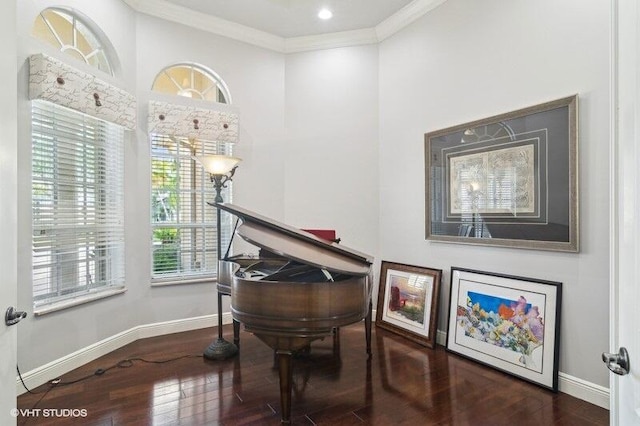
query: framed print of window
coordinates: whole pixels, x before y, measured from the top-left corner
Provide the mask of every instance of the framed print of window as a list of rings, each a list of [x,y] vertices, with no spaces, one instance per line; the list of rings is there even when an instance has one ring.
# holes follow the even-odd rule
[[[577,152],[577,95],[425,134],[425,183],[426,239],[432,241],[575,252],[579,251]]]

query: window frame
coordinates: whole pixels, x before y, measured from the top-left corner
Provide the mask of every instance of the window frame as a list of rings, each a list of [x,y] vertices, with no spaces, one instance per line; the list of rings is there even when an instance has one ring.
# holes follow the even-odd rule
[[[54,6],[43,9],[37,16],[32,24],[32,34],[40,43],[52,46],[60,52],[58,60],[67,63],[62,57],[81,63],[88,78],[97,78],[100,73],[113,77],[120,71],[117,55],[108,38],[98,26],[75,9]],[[31,150],[33,150],[34,124],[33,110],[35,103],[41,102],[77,115],[84,120],[92,121],[118,133],[117,143],[121,157],[117,176],[121,185],[119,208],[120,212],[119,233],[121,260],[101,260],[97,270],[92,270],[95,275],[99,274],[104,278],[116,277],[111,284],[91,287],[84,285],[82,291],[72,291],[63,297],[50,298],[40,302],[35,294],[38,292],[34,266],[36,253],[32,250],[31,265],[31,287],[34,315],[42,315],[126,292],[126,268],[124,250],[124,169],[125,165],[124,152],[124,144],[128,137],[125,133],[124,123],[119,124],[88,115],[82,112],[42,100],[33,100],[31,106]],[[32,152],[30,176],[32,180],[31,187],[32,218],[31,223],[32,228],[31,244],[34,249],[35,231],[33,204],[34,198],[33,187],[34,161]],[[59,26],[49,21],[47,14],[52,13],[57,14]],[[59,268],[57,262],[51,262],[50,268]],[[63,31],[67,31],[68,37],[60,36]],[[58,280],[50,289],[61,284]],[[110,156],[108,163],[113,162]],[[46,50],[46,46],[41,47]],[[108,262],[111,266],[107,267]]]
[[[33,25],[32,32],[35,37],[42,41],[51,45],[66,56],[79,60],[111,76],[115,76],[114,63],[109,56],[110,46],[108,42],[103,42],[102,39],[107,40],[101,33],[99,29],[92,25],[89,20],[82,17],[72,11],[59,7],[50,7],[41,11],[38,15]],[[70,27],[72,36],[71,43],[67,43],[61,35],[63,28],[56,27],[56,23],[46,17],[47,12],[51,12],[57,14],[61,19],[65,20]],[[41,21],[48,30],[48,34],[52,36],[54,40],[43,37],[36,30],[37,26]],[[91,50],[86,54],[80,46],[80,37],[88,45]],[[92,62],[92,58],[97,59]]]
[[[151,258],[151,285],[168,285],[199,282],[210,282],[216,279],[218,256],[216,242],[217,235],[216,222],[217,210],[210,205],[215,197],[215,190],[207,174],[201,166],[193,157],[197,155],[220,154],[233,156],[233,144],[228,142],[196,141],[197,149],[168,149],[164,152],[154,152],[154,148],[162,141],[172,140],[177,144],[187,145],[188,138],[177,138],[167,135],[149,134],[150,142],[151,180],[150,184]],[[156,271],[156,265],[159,264],[157,253],[164,248],[156,238],[159,230],[176,230],[176,234],[190,231],[191,246],[178,237],[178,241],[166,241],[168,250],[173,244],[177,253],[167,255],[171,259],[176,258],[177,270]],[[154,161],[167,160],[177,165],[175,187],[154,185]],[[172,191],[176,199],[175,205],[169,208],[168,214],[173,219],[153,221],[158,209],[154,192],[161,190]],[[222,224],[221,234],[223,249],[230,240],[231,228],[231,217],[221,216]],[[231,180],[221,192],[226,202],[232,202],[233,186]],[[183,186],[180,177],[187,175],[187,186]],[[188,164],[188,170],[183,173],[181,164]],[[180,194],[184,194],[187,199],[183,204]],[[202,230],[202,235],[197,235],[198,230]],[[191,256],[191,262],[186,258]]]
[[[194,191],[197,195],[191,198],[192,202],[190,208],[192,212],[197,209],[201,210],[200,222],[186,222],[178,220],[173,222],[154,222],[154,163],[158,158],[170,158],[180,152],[179,146],[175,147],[175,154],[154,152],[155,139],[162,138],[186,141],[190,138],[150,133],[148,137],[150,142],[150,225],[151,229],[150,246],[150,278],[152,286],[184,284],[216,281],[218,269],[217,261],[218,257],[216,240],[205,239],[200,251],[201,258],[206,259],[207,254],[214,257],[210,262],[205,261],[203,269],[184,268],[181,256],[175,271],[158,272],[156,255],[158,246],[157,231],[163,229],[176,229],[176,234],[185,229],[200,227],[204,229],[203,234],[214,232],[214,238],[217,238],[216,222],[218,210],[206,203],[214,202],[215,190],[207,174],[193,157],[199,155],[221,154],[232,156],[234,147],[232,142],[202,140],[198,139],[200,149],[182,154],[192,169],[188,172],[192,178],[191,188],[181,187],[178,179],[175,193]],[[192,62],[180,62],[165,67],[156,76],[152,84],[152,91],[159,94],[180,97],[179,105],[188,105],[193,103],[194,107],[202,108],[205,103],[210,103],[212,108],[217,104],[231,104],[231,96],[227,86],[220,76],[208,67]],[[201,91],[194,87],[195,74],[210,82],[209,88],[214,87],[218,90],[215,100],[207,99]],[[223,249],[230,240],[232,225],[232,218],[221,215],[221,236]],[[222,191],[224,201],[231,202],[233,195],[233,185],[230,180]],[[179,82],[170,74],[178,68],[187,73],[187,82]],[[169,78],[172,90],[167,87],[158,91],[158,80]],[[192,245],[191,254],[199,250]],[[182,240],[178,240],[179,248],[183,247]],[[173,241],[166,241],[168,247]],[[194,197],[197,201],[197,205],[193,204]]]
[[[226,104],[232,104],[230,92],[224,80],[215,72],[206,66],[192,62],[181,62],[167,66],[158,73],[154,79],[151,90],[157,93],[163,93],[212,102]],[[214,86],[217,90],[216,100],[208,100],[205,95],[207,90],[203,91],[198,88],[196,82],[196,75],[212,83],[210,89]],[[189,76],[187,82],[183,81],[179,82],[170,74],[181,68],[189,69]],[[159,83],[162,78],[167,78],[174,87],[172,91],[166,90],[159,90]]]
[[[31,161],[32,239],[32,289],[34,314],[40,315],[120,293],[125,292],[124,213],[124,130],[121,126],[42,100],[33,100],[31,110],[31,131],[32,157]]]

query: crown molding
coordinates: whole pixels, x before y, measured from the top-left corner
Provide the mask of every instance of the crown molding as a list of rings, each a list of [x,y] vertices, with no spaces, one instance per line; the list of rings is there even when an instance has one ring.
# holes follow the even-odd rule
[[[388,18],[383,21],[375,27],[375,31],[379,42],[380,42],[396,33],[416,20],[447,1],[445,0],[415,0],[410,3]]]
[[[281,37],[262,31],[213,16],[199,12],[161,0],[122,0],[135,10],[141,13],[188,26],[250,44],[279,52],[284,52],[285,39]]]
[[[366,29],[329,33],[317,35],[286,38],[284,53],[291,53],[351,46],[370,44],[377,44],[378,40],[375,29],[371,28]]]
[[[281,53],[289,53],[378,43],[389,37],[440,5],[447,0],[415,0],[373,28],[368,28],[356,30],[308,36],[285,38],[276,35],[210,15],[199,12],[161,0],[122,0],[135,11],[169,21],[174,22]]]

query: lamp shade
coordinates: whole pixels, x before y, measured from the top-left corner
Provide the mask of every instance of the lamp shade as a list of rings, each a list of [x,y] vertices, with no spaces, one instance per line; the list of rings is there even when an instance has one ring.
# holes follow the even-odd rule
[[[199,155],[192,157],[202,165],[206,172],[215,175],[223,175],[229,173],[241,160],[240,158],[223,155]]]

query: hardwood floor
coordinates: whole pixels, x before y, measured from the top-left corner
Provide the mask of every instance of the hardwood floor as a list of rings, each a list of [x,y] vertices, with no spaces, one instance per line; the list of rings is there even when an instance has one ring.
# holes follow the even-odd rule
[[[363,325],[356,324],[341,329],[339,356],[335,356],[331,338],[314,342],[310,353],[294,359],[294,387],[292,399],[292,424],[297,425],[576,425],[609,425],[609,412],[604,409],[561,393],[554,393],[447,352],[441,347],[428,349],[373,326],[373,358],[367,360]],[[240,353],[233,360],[211,361],[202,358],[202,352],[217,335],[216,329],[205,329],[140,340],[117,350],[63,376],[56,386],[44,385],[18,397],[18,425],[60,425],[64,424],[101,425],[280,425],[278,376],[271,349],[251,334],[242,331]],[[224,326],[225,339],[232,339],[231,326]]]

